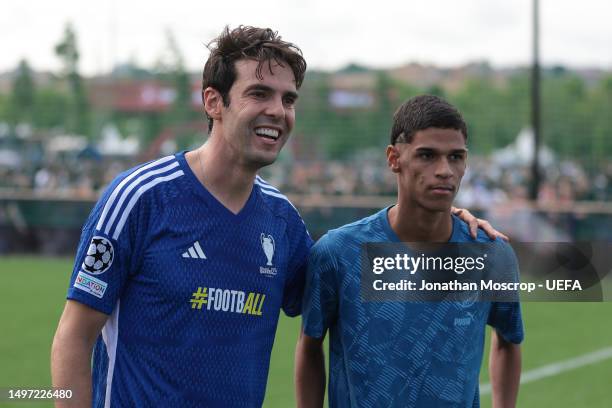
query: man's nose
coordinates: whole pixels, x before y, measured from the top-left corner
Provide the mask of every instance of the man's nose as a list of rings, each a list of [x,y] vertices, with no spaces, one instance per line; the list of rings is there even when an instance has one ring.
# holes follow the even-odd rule
[[[279,97],[270,98],[266,106],[265,114],[270,117],[277,119],[282,119],[285,115],[285,107],[283,103],[282,99],[279,95]]]
[[[444,178],[448,178],[452,176],[453,172],[449,162],[447,158],[443,157],[438,160],[438,162],[436,166],[436,177]]]

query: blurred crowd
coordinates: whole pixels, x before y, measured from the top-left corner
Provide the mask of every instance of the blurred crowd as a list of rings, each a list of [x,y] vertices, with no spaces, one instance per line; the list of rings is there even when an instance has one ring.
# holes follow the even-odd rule
[[[384,157],[371,157],[366,156],[347,161],[324,160],[300,161],[284,160],[264,169],[261,176],[284,193],[327,195],[376,195],[391,196],[395,194],[396,184],[394,174],[387,168]],[[120,172],[137,164],[137,158],[110,158],[56,157],[40,160],[38,165],[28,161],[16,168],[0,167],[0,189],[46,193],[86,198],[99,193]],[[468,170],[463,180],[457,201],[458,205],[473,208],[486,208],[493,204],[527,199],[530,176],[530,169],[523,166],[498,166],[490,158],[470,157]],[[576,201],[608,201],[612,196],[612,163],[606,163],[590,173],[580,164],[570,161],[561,161],[547,167],[544,171],[539,197],[542,203],[566,204]]]
[[[513,201],[513,202],[527,200],[531,175],[531,168],[524,166],[497,166],[489,158],[471,159],[457,200],[460,206],[486,208],[492,204]],[[598,166],[593,171],[587,171],[584,166],[572,161],[564,160],[550,165],[543,169],[539,193],[539,201],[544,204],[554,204],[563,205],[576,201],[608,201],[612,196],[612,164],[608,163]]]
[[[16,168],[0,167],[0,189],[22,192],[32,192],[43,195],[50,194],[78,198],[90,198],[101,192],[103,188],[111,182],[116,175],[135,164],[130,160],[115,160],[111,159],[97,160],[91,160],[75,158],[63,158],[59,160],[42,160],[39,165],[29,164],[23,164]]]
[[[285,193],[319,194],[324,195],[395,195],[396,189],[395,175],[387,168],[384,158],[375,160],[355,160],[347,162],[331,161],[316,161],[289,163],[271,166],[266,172],[267,180]],[[463,179],[457,201],[458,205],[471,208],[486,208],[493,204],[528,199],[528,188],[531,177],[529,168],[522,166],[501,167],[489,159],[480,157],[470,157],[468,169]],[[553,203],[564,204],[576,201],[606,201],[612,198],[612,163],[602,166],[593,173],[589,173],[582,165],[569,161],[563,161],[547,167],[544,171],[540,188],[539,199],[542,203]]]

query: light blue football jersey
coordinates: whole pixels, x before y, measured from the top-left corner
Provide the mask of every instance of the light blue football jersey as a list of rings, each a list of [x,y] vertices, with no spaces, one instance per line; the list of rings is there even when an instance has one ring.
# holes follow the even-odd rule
[[[329,407],[422,407],[426,408],[447,407],[479,407],[478,377],[482,359],[486,324],[493,325],[506,340],[518,344],[524,339],[520,303],[462,302],[402,302],[398,301],[364,302],[360,294],[361,266],[360,260],[362,245],[367,242],[401,242],[389,225],[386,208],[371,216],[329,232],[319,240],[311,250],[304,297],[303,320],[304,332],[311,337],[320,338],[329,330]],[[453,230],[450,242],[472,242],[467,225],[453,215]],[[477,242],[490,242],[483,232],[479,231]],[[513,251],[509,245],[499,240],[503,250]]]
[[[280,310],[291,316],[300,314],[307,255],[312,242],[297,211],[284,195],[257,176],[246,206],[237,214],[233,214],[203,187],[188,166],[183,152],[145,164],[119,175],[105,192],[93,210],[83,230],[67,297],[110,315],[95,346],[93,362],[94,406],[217,407],[258,407],[263,402],[271,352]]]

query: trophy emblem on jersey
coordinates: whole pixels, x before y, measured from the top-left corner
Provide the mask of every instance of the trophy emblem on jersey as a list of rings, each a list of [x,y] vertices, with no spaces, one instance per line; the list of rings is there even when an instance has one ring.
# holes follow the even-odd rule
[[[273,238],[270,234],[266,235],[263,233],[261,233],[260,238],[261,244],[265,255],[267,259],[267,266],[272,266],[272,260],[274,253],[275,247],[275,243]]]

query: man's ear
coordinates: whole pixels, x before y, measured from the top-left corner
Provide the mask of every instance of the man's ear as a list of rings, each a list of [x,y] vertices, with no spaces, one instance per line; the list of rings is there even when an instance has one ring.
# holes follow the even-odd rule
[[[207,87],[203,92],[203,96],[204,108],[209,117],[215,120],[220,120],[222,111],[223,101],[221,94],[216,89],[211,87]]]
[[[394,173],[398,173],[400,172],[399,165],[399,159],[400,153],[397,147],[393,145],[388,145],[386,149],[387,162],[389,167]]]

